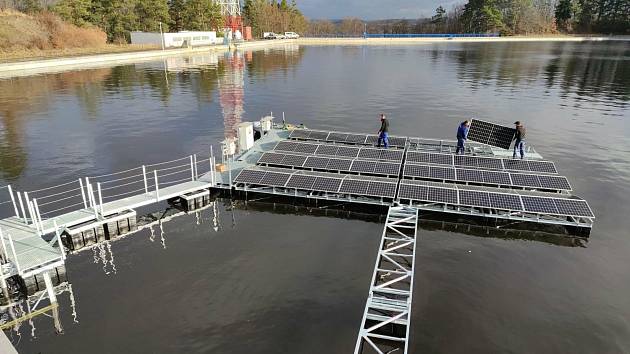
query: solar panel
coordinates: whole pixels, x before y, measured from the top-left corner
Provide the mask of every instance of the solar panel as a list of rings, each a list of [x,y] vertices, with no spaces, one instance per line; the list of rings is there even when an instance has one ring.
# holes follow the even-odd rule
[[[336,178],[324,177],[318,177],[313,185],[312,189],[318,191],[337,192],[341,183],[341,179]]]
[[[490,204],[492,208],[510,210],[514,211],[518,211],[522,210],[522,207],[519,195],[506,194],[496,193],[489,193]]]
[[[296,144],[296,145],[293,151],[301,153],[311,154],[315,153],[316,150],[318,146],[317,144],[311,144],[305,143],[303,144]]]
[[[369,181],[361,180],[345,179],[342,183],[341,187],[339,191],[342,193],[355,194],[360,194],[358,195],[366,194],[369,183]]]
[[[367,135],[366,144],[373,145],[377,145],[378,141],[378,136],[376,135]]]
[[[285,151],[294,151],[295,147],[300,144],[294,142],[286,141],[281,141],[275,146],[274,150]]]
[[[290,166],[301,167],[305,162],[307,158],[306,156],[294,155],[287,154],[282,160],[281,164],[284,165]]]
[[[337,146],[320,144],[316,150],[316,154],[321,155],[329,155],[334,156],[337,154],[338,148]]]
[[[330,159],[328,158],[311,156],[306,159],[306,161],[303,166],[305,167],[319,169],[325,169]]]
[[[328,163],[326,167],[326,169],[336,171],[350,171],[351,163],[352,165],[352,160],[342,159],[331,158]]]
[[[507,149],[509,149],[515,133],[515,129],[510,127],[503,126],[481,120],[473,119],[469,130],[468,137],[469,140],[478,142]]]
[[[427,200],[429,201],[442,203],[457,204],[457,190],[453,189],[449,189],[432,187],[427,187]]]
[[[558,210],[555,204],[553,199],[549,198],[534,197],[528,196],[520,196],[523,203],[524,210],[530,212],[541,213],[558,214]]]
[[[464,205],[476,207],[486,207],[488,208],[492,207],[489,196],[488,192],[473,191],[465,190],[459,190],[459,204]]]
[[[401,150],[381,150],[380,149],[381,153],[380,159],[384,160],[397,161],[399,162],[402,161],[403,155],[403,151]]]
[[[454,159],[453,163],[457,166],[472,167],[477,167],[477,158],[470,156],[456,155],[452,158]]]
[[[362,148],[359,153],[358,156],[360,158],[375,159],[379,159],[381,155],[382,150],[370,148]]]
[[[414,200],[423,201],[427,200],[427,195],[428,187],[424,186],[407,184],[400,184],[399,192],[398,197],[401,199],[409,199]]]
[[[366,139],[366,135],[364,134],[348,134],[347,139],[346,137],[346,142],[350,143],[354,143],[361,144],[365,143]]]
[[[376,162],[372,161],[371,161],[354,160],[350,169],[350,171],[354,172],[373,173],[375,168]]]
[[[351,147],[339,147],[337,152],[337,156],[347,157],[351,157],[353,158],[357,157],[358,153],[360,149],[359,148]]]
[[[410,151],[407,155],[407,160],[411,162],[419,162],[436,164],[447,165],[453,165],[453,159],[452,155],[420,152],[414,152]]]
[[[540,183],[536,175],[523,174],[511,173],[510,176],[511,176],[512,184],[518,186],[530,187],[539,188],[541,187]]]
[[[394,146],[404,147],[406,144],[407,138],[405,137],[389,137],[388,140],[389,145]]]
[[[383,182],[377,181],[370,181],[366,194],[374,196],[390,197],[391,198],[395,197],[396,183]]]
[[[559,213],[565,215],[577,216],[586,217],[594,217],[594,215],[586,202],[582,200],[568,199],[562,199],[558,198],[553,200]]]
[[[483,182],[488,184],[507,185],[511,185],[511,181],[509,175],[510,174],[505,172],[491,171],[481,171],[483,178]]]
[[[547,161],[534,161],[530,160],[526,162],[530,171],[547,173],[557,173],[556,167],[555,166],[553,162]]]
[[[469,169],[458,169],[460,168],[456,169],[456,178],[458,181],[469,182],[474,182],[483,183],[484,181],[484,177],[482,171]]]
[[[400,168],[400,164],[398,163],[382,162],[377,162],[375,166],[374,171],[375,174],[392,175],[398,176]]]
[[[345,142],[348,136],[348,134],[338,133],[332,132],[328,135],[328,139],[327,140],[339,142]]]
[[[266,152],[260,157],[257,163],[274,164],[281,164],[283,158],[284,158],[285,154],[275,153]]]
[[[311,131],[308,138],[310,139],[317,140],[326,140],[327,136],[328,136],[328,132],[322,131]]]
[[[505,169],[510,170],[514,170],[529,171],[529,166],[527,162],[528,161],[523,160],[509,159],[503,159],[503,164]]]
[[[556,176],[538,175],[538,179],[542,188],[545,188],[559,190],[571,190],[571,187],[567,179],[567,178],[560,176]]]
[[[308,138],[310,131],[301,129],[295,129],[290,133],[289,137],[292,138]]]
[[[315,176],[303,175],[292,175],[288,181],[286,185],[287,187],[306,190],[311,190],[316,179],[316,177]]]
[[[455,170],[454,168],[446,167],[438,167],[432,166],[429,170],[429,177],[434,178],[432,179],[447,180],[455,180]]]
[[[265,171],[255,170],[251,170],[243,169],[235,179],[235,182],[251,184],[258,184],[264,176],[266,172]]]
[[[476,157],[476,166],[481,167],[479,168],[496,169],[503,169],[503,165],[502,164],[501,159],[495,158],[480,157]]]
[[[414,177],[429,177],[430,175],[430,171],[429,166],[419,165],[405,164],[404,170],[404,174],[405,176]]]
[[[269,172],[269,170],[261,180],[260,184],[272,186],[284,186],[286,183],[290,175],[288,174],[276,172]]]

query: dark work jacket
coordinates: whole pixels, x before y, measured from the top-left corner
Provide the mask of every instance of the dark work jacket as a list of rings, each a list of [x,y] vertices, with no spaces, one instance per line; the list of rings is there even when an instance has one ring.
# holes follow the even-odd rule
[[[389,123],[387,119],[383,119],[382,122],[381,127],[379,131],[381,133],[388,133]]]
[[[520,140],[524,140],[526,135],[526,128],[523,126],[517,126],[516,129],[515,140],[520,141]]]
[[[466,125],[462,123],[458,128],[457,133],[457,139],[460,140],[466,140],[468,135],[469,129]]]

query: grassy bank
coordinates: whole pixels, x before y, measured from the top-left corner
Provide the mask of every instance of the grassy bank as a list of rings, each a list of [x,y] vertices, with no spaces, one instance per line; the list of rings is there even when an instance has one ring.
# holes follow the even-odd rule
[[[17,62],[31,60],[38,60],[71,57],[89,55],[93,55],[119,53],[153,50],[159,49],[159,46],[153,45],[123,45],[106,44],[94,47],[76,48],[52,49],[47,49],[43,50],[39,49],[16,49],[8,51],[4,51],[0,50],[0,63]]]

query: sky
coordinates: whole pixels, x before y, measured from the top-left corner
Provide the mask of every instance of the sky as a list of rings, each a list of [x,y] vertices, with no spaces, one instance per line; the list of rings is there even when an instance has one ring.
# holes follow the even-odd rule
[[[429,17],[434,14],[436,8],[441,5],[448,11],[455,3],[464,1],[450,0],[296,0],[298,7],[309,19],[341,19],[345,17],[356,17],[368,20],[398,18],[414,19],[422,17]]]

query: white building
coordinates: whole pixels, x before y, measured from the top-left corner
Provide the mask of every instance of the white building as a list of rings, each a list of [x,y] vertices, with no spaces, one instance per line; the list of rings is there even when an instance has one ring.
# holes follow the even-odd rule
[[[161,45],[161,38],[163,35],[164,45],[165,48],[211,45],[223,43],[223,38],[217,38],[215,31],[208,31],[204,32],[200,31],[185,31],[174,33],[164,33],[162,34],[154,32],[131,32],[131,44],[150,44]]]

